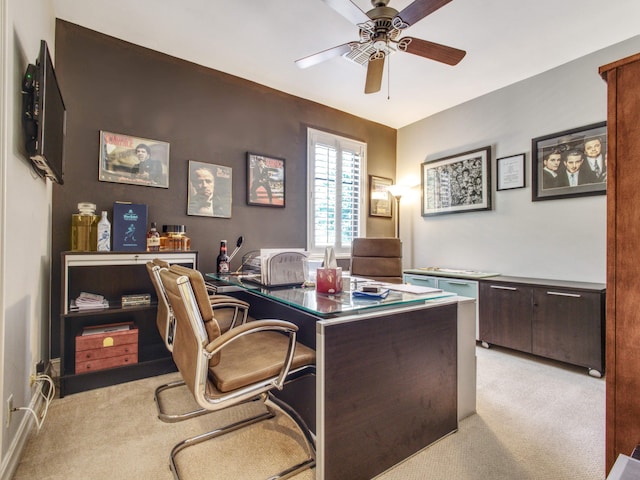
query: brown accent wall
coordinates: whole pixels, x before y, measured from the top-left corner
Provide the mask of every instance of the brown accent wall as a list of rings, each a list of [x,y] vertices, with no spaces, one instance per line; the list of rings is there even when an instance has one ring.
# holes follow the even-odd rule
[[[56,20],[55,66],[68,112],[65,160],[65,184],[53,188],[52,241],[52,307],[51,358],[59,357],[60,252],[70,249],[70,221],[79,201],[96,203],[98,211],[107,210],[111,219],[114,200],[148,204],[149,220],[162,224],[185,224],[194,249],[199,251],[199,269],[205,272],[213,270],[220,239],[228,239],[232,246],[239,234],[244,236],[245,244],[231,265],[237,269],[242,253],[262,247],[306,247],[306,128],[310,126],[366,142],[368,146],[368,174],[394,178],[396,158],[396,130],[328,107],[293,96],[214,70],[110,37],[68,22]],[[168,189],[104,182],[98,181],[99,130],[170,142],[170,176]],[[231,219],[187,216],[187,176],[189,159],[233,167]],[[251,207],[246,204],[246,151],[271,155],[286,159],[286,208]],[[393,220],[367,217],[368,236],[394,236]]]

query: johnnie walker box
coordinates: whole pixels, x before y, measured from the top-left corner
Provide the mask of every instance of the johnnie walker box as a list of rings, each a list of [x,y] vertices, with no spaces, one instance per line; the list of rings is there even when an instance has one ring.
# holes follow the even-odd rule
[[[136,204],[124,202],[115,202],[113,209],[113,251],[146,251],[147,218],[147,204]]]

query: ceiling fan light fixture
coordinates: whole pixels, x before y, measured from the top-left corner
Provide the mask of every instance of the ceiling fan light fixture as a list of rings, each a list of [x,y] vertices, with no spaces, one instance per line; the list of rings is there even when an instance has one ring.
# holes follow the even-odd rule
[[[349,51],[342,56],[346,59],[363,66],[367,66],[369,61],[374,54],[380,51],[384,57],[396,51],[390,44],[384,44],[382,48],[378,49],[375,48],[371,42],[366,44],[357,44]]]
[[[365,93],[372,93],[379,91],[386,57],[397,50],[446,64],[457,65],[467,53],[463,50],[412,37],[399,38],[404,30],[447,4],[453,0],[415,0],[400,11],[387,6],[390,0],[370,0],[374,8],[365,13],[351,0],[323,0],[327,5],[359,27],[359,41],[345,44],[296,60],[296,65],[303,69],[334,57],[340,56],[367,67],[367,76]]]

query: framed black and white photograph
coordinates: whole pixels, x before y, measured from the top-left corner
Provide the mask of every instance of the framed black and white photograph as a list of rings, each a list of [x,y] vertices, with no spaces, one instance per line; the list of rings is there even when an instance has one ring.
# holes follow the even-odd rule
[[[498,191],[525,188],[525,153],[519,154],[496,159],[496,171],[497,182],[496,190]]]
[[[549,200],[606,194],[607,164],[606,159],[607,145],[606,122],[593,124],[531,139],[532,141],[532,201]]]
[[[249,205],[285,208],[285,161],[284,159],[271,156],[247,152],[247,204]]]
[[[100,181],[164,188],[169,188],[169,143],[160,141],[105,131],[100,131],[100,144],[99,177]]]
[[[227,218],[231,218],[232,190],[232,168],[230,167],[194,161],[189,161],[188,198],[187,215],[215,217]]]
[[[429,216],[455,213],[459,213],[491,209],[491,146],[430,161],[421,164],[422,216]]]
[[[369,175],[369,216],[388,217],[392,217],[392,205],[390,193],[388,189],[393,184],[392,179],[388,178],[371,175]]]

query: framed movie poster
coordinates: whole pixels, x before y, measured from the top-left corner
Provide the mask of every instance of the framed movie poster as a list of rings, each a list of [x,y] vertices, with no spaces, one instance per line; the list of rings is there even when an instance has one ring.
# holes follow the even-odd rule
[[[606,160],[607,144],[606,121],[586,126],[539,137],[532,139],[532,201],[537,201],[606,194],[607,164]]]
[[[99,181],[129,184],[154,187],[169,188],[169,143],[155,140],[104,131],[100,131]]]
[[[188,200],[187,215],[229,218],[231,218],[232,192],[232,168],[230,167],[194,161],[189,161]]]
[[[285,160],[281,158],[248,152],[247,155],[247,204],[249,205],[285,208]]]
[[[491,174],[490,170],[491,158],[491,146],[423,163],[421,175],[422,199],[422,216],[429,216],[491,209]]]

